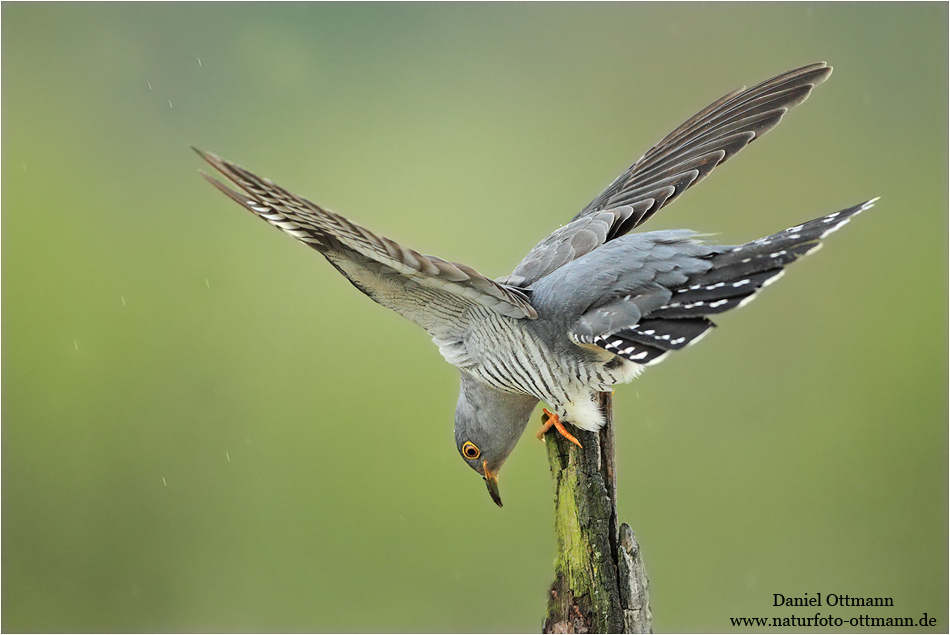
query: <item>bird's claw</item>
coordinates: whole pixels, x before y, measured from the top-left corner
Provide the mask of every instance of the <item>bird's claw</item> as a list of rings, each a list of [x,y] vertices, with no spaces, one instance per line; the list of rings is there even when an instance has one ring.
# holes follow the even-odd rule
[[[551,412],[543,407],[543,413],[547,416],[547,420],[543,422],[542,428],[537,432],[537,437],[540,441],[550,428],[553,427],[566,439],[583,449],[582,445],[574,436],[569,433],[557,414]]]

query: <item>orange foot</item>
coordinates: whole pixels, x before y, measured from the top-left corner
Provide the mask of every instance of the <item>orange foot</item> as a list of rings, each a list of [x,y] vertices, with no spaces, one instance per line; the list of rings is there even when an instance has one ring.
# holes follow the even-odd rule
[[[537,438],[541,440],[545,434],[552,426],[565,438],[579,447],[583,448],[580,442],[572,435],[568,432],[558,415],[549,411],[543,407],[543,413],[548,417],[537,434]]]

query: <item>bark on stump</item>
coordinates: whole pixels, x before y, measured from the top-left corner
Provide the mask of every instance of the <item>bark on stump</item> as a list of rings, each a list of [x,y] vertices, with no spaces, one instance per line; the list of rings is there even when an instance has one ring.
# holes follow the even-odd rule
[[[597,433],[576,430],[576,435],[585,448],[579,448],[553,431],[546,436],[548,455],[554,481],[555,523],[558,553],[555,563],[555,579],[551,587],[543,633],[652,633],[648,582],[640,551],[632,530],[627,524],[618,524],[616,508],[616,490],[611,397],[610,393],[601,393],[598,401],[608,423]]]

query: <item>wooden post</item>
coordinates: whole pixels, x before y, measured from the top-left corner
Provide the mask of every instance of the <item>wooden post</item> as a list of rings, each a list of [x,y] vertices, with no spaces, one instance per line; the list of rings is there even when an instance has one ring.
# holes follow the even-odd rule
[[[618,525],[616,506],[616,480],[614,454],[611,395],[602,392],[598,398],[607,423],[598,433],[577,430],[576,435],[585,448],[580,449],[553,431],[546,436],[549,461],[554,481],[555,524],[558,552],[555,562],[555,579],[551,587],[543,633],[652,633],[648,581],[639,548],[631,529],[627,524]]]

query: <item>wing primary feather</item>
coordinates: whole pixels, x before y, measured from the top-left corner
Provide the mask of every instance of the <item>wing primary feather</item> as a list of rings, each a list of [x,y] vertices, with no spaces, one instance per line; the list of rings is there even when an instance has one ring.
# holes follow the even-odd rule
[[[319,250],[357,286],[375,300],[420,323],[427,322],[433,329],[431,317],[399,305],[400,300],[410,305],[431,302],[433,292],[443,293],[438,297],[445,302],[456,302],[457,306],[444,311],[459,315],[475,302],[508,317],[536,319],[537,313],[524,291],[493,281],[465,265],[427,257],[358,225],[295,194],[229,161],[194,148],[198,154],[240,189],[233,189],[204,174],[214,186],[243,207],[285,232]],[[401,290],[393,286],[393,282],[382,279],[380,266],[402,276]],[[434,290],[427,295],[414,289],[419,286]],[[386,293],[373,288],[373,284],[386,286]]]
[[[715,168],[729,160],[745,147],[779,124],[788,110],[805,101],[815,87],[827,79],[833,70],[822,61],[775,76],[750,88],[733,91],[710,104],[667,135],[617,178],[567,225],[554,231],[531,250],[508,277],[529,286],[558,268],[621,236],[647,221],[661,209],[678,198],[686,191],[709,176]],[[575,243],[576,233],[587,232],[595,224],[603,238],[597,245],[589,242],[590,234],[584,236],[584,243]]]

